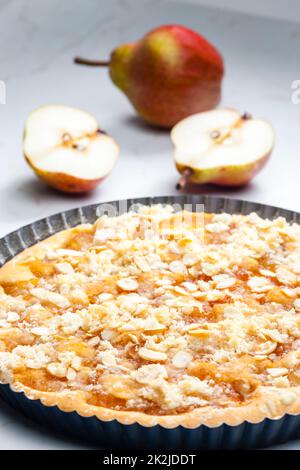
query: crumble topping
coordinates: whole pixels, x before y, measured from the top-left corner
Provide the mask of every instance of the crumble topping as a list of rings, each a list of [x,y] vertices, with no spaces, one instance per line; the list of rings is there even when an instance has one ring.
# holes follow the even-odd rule
[[[139,410],[151,414],[173,414],[209,405],[217,407],[238,406],[253,399],[261,386],[277,389],[282,403],[289,405],[297,398],[291,388],[300,384],[300,225],[287,223],[282,217],[272,221],[262,219],[256,215],[204,214],[204,225],[195,224],[196,214],[173,213],[172,207],[141,207],[138,212],[111,218],[103,216],[92,226],[73,229],[70,237],[55,249],[50,245],[35,256],[26,251],[19,265],[14,265],[14,278],[6,279],[0,290],[0,378],[4,381],[21,383],[37,390],[57,392],[68,390],[81,390],[90,404],[121,410]],[[18,280],[18,269],[27,267],[32,276]]]

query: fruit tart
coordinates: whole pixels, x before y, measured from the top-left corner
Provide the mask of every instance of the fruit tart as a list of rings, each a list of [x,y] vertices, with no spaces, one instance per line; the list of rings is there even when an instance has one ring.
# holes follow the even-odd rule
[[[124,424],[138,423],[144,426],[160,425],[169,429],[181,425],[188,428],[195,428],[203,424],[213,428],[222,424],[237,425],[245,421],[255,423],[267,418],[277,418],[287,413],[300,414],[300,227],[297,223],[289,224],[282,216],[273,220],[263,219],[254,213],[246,215],[180,212],[174,212],[172,207],[158,204],[114,217],[101,216],[94,224],[83,224],[60,232],[18,254],[0,269],[1,300],[0,321],[0,379],[14,391],[23,392],[29,399],[39,399],[47,406],[55,405],[64,411],[75,411],[82,416],[95,416],[103,421],[116,420]]]

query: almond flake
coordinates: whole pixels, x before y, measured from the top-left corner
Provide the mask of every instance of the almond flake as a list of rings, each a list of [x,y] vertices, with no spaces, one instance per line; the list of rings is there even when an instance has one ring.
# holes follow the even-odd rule
[[[224,314],[223,312],[224,318],[234,318],[240,316],[241,313],[239,309],[233,306],[229,305],[224,308]]]
[[[108,351],[103,351],[98,354],[98,356],[101,361],[105,366],[110,367],[115,367],[117,364],[116,359],[113,354],[110,350],[106,350]]]
[[[166,354],[162,352],[156,351],[143,347],[137,352],[142,359],[153,362],[165,361],[167,359],[167,355]]]
[[[109,293],[102,293],[98,295],[98,300],[101,302],[103,302],[113,299],[113,295]]]
[[[277,347],[277,342],[269,341],[267,341],[263,343],[254,351],[254,355],[264,355],[266,356],[274,352]]]
[[[226,213],[221,213],[219,214],[215,214],[213,218],[213,221],[216,222],[222,222],[227,225],[229,225],[231,223],[233,215]]]
[[[67,370],[66,377],[69,381],[72,381],[76,379],[76,371],[72,368],[69,367]]]
[[[188,295],[187,291],[183,288],[179,286],[175,286],[173,289],[173,291],[182,295],[186,295],[184,296]]]
[[[148,262],[146,258],[142,256],[135,255],[134,257],[134,261],[138,268],[143,272],[149,272],[151,269]]]
[[[11,323],[18,322],[16,321],[20,320],[20,315],[18,313],[9,311],[7,314],[6,320]]]
[[[294,302],[294,307],[297,312],[300,312],[300,299],[296,299]]]
[[[117,283],[118,287],[125,291],[133,291],[137,290],[139,286],[137,281],[133,279],[128,278],[124,278],[117,281]]]
[[[101,338],[105,341],[109,341],[112,337],[114,333],[115,332],[111,329],[107,328],[108,329],[104,329],[101,333]]]
[[[47,367],[47,371],[52,375],[56,377],[62,378],[66,376],[67,371],[65,366],[59,363],[49,363]]]
[[[195,337],[200,338],[206,338],[212,333],[208,330],[206,329],[202,329],[200,328],[198,329],[192,329],[188,331],[188,334]]]
[[[187,269],[185,265],[185,264],[180,261],[173,261],[169,264],[169,268],[171,272],[178,274],[187,274]]]
[[[63,330],[65,334],[74,334],[83,324],[83,320],[81,316],[77,313],[67,312],[60,316],[62,327]]]
[[[56,257],[65,257],[63,256],[72,257],[80,257],[84,256],[84,252],[83,254],[81,251],[69,249],[65,249],[61,248],[62,249],[57,249],[55,252]]]
[[[104,228],[102,229],[98,229],[95,231],[94,240],[96,242],[104,242],[110,239],[113,239],[115,235],[115,230],[111,228]]]
[[[213,223],[207,224],[206,223],[205,228],[208,232],[215,233],[221,233],[228,230],[229,229],[228,225],[223,222],[215,222]]]
[[[183,287],[188,291],[190,292],[194,292],[198,290],[198,286],[195,284],[191,282],[185,281],[187,282],[184,282],[180,285]]]
[[[43,302],[47,302],[52,304],[61,308],[67,308],[71,305],[68,299],[62,295],[55,292],[49,291],[43,288],[37,288],[30,289],[30,293],[39,300]]]
[[[276,271],[276,276],[280,283],[287,285],[294,285],[297,280],[297,278],[295,274],[287,269],[283,267],[279,267]]]
[[[41,326],[39,327],[35,327],[31,329],[31,333],[32,333],[37,336],[47,336],[51,333],[50,332],[49,328]]]
[[[195,254],[191,253],[188,253],[184,255],[182,260],[184,264],[185,265],[189,267],[194,265],[198,262],[198,258]]]
[[[250,288],[252,292],[258,292],[256,293],[266,292],[274,287],[272,286],[274,285],[270,284],[269,280],[264,277],[254,276],[255,277],[250,278],[247,283]]]
[[[288,374],[288,369],[284,368],[268,368],[270,369],[266,369],[266,370],[270,376],[275,378],[278,377],[283,376]]]
[[[213,276],[213,279],[216,283],[216,288],[219,289],[225,289],[231,287],[235,284],[236,281],[234,277],[229,276],[225,274],[221,274]]]
[[[77,371],[79,371],[81,367],[82,361],[81,357],[77,356],[74,356],[71,363],[72,368],[76,370]]]
[[[262,276],[267,277],[276,277],[276,274],[271,271],[266,269],[260,268],[259,271]]]
[[[286,388],[290,387],[290,383],[288,378],[285,376],[279,376],[281,377],[274,378],[272,382],[272,383],[275,387],[282,388]]]
[[[172,363],[176,368],[186,368],[193,358],[192,355],[185,351],[179,351],[173,356]]]
[[[89,346],[93,347],[97,346],[100,342],[100,338],[97,336],[95,336],[88,340],[88,342],[87,342]]]
[[[55,269],[56,269],[58,273],[63,274],[73,274],[74,272],[74,270],[71,264],[66,262],[60,262],[62,263],[58,263],[55,265]]]

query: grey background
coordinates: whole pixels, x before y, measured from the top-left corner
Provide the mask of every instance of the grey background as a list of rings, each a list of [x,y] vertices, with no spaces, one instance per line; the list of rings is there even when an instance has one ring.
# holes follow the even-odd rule
[[[244,0],[181,0],[181,3],[188,3],[197,5],[201,5],[220,8],[226,10],[239,12],[243,13],[259,15],[270,18],[274,18],[295,21],[300,21],[300,4],[299,0],[254,0],[250,1]]]
[[[300,77],[300,39],[299,2],[293,1],[242,2],[214,0],[210,2],[158,0],[112,0],[108,1],[50,0],[39,1],[1,0],[0,5],[0,79],[7,83],[7,104],[0,106],[0,150],[2,166],[0,172],[0,235],[47,215],[80,205],[121,198],[175,194],[175,183],[178,177],[172,161],[172,146],[167,132],[150,129],[138,120],[126,98],[111,83],[106,70],[82,68],[72,64],[73,55],[80,54],[97,58],[107,58],[112,48],[120,43],[137,39],[152,27],[166,23],[181,23],[200,31],[220,49],[225,57],[226,75],[224,80],[222,105],[249,111],[272,122],[277,134],[276,148],[268,165],[249,187],[235,190],[200,187],[198,192],[247,199],[299,211],[300,186],[299,182],[300,106],[291,103],[291,83]],[[121,148],[121,157],[111,176],[91,195],[72,197],[56,193],[39,182],[23,160],[21,149],[22,131],[26,116],[34,108],[47,103],[62,103],[84,108],[97,115],[101,126],[115,137]],[[0,402],[0,449],[40,448],[45,449],[80,448],[80,444],[53,435],[22,419]],[[222,5],[228,10],[206,7],[199,4]],[[236,13],[227,9],[234,7],[252,14]],[[282,448],[299,448],[299,443],[289,443]],[[273,19],[266,17],[268,8]],[[254,16],[256,10],[261,16]]]

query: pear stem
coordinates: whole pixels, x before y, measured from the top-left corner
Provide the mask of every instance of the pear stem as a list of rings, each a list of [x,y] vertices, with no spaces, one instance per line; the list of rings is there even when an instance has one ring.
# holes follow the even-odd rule
[[[189,181],[191,174],[192,176],[193,170],[190,168],[186,168],[183,172],[177,184],[176,183],[176,188],[177,190],[181,190],[185,188],[185,187]]]
[[[110,65],[110,61],[102,61],[86,59],[81,57],[75,57],[74,59],[74,63],[82,65],[93,66],[97,67],[102,66],[108,66]]]

